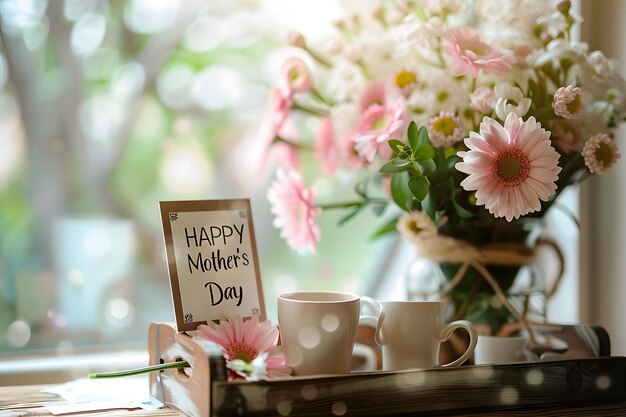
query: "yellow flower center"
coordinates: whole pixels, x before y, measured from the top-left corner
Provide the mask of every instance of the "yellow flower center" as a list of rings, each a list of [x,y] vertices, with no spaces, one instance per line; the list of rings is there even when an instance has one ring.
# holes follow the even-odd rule
[[[441,134],[447,137],[453,135],[455,130],[457,127],[455,120],[450,117],[443,116],[436,120],[433,124],[433,131]]]
[[[416,76],[414,72],[408,71],[401,71],[395,75],[394,82],[396,86],[402,89],[408,87],[412,86],[417,81]]]
[[[597,146],[595,152],[595,157],[598,161],[602,163],[604,167],[610,166],[613,160],[614,156],[613,149],[609,144],[603,142],[599,142]]]
[[[373,125],[372,123],[372,128],[375,130],[380,130],[384,128],[386,126],[387,122],[387,118],[384,116],[383,116],[374,121]]]
[[[409,230],[414,233],[417,234],[421,233],[423,230],[423,229],[419,227],[416,221],[412,220],[410,221],[409,221],[407,225]]]
[[[493,163],[494,169],[494,176],[502,183],[506,186],[516,186],[520,184],[529,176],[530,162],[527,156],[520,149],[507,149],[498,156]]]
[[[247,345],[242,343],[234,343],[226,347],[226,355],[227,359],[232,360],[238,359],[243,361],[246,363],[251,363],[254,358],[256,358],[258,351],[257,353],[254,349]]]
[[[294,84],[295,83],[300,82],[303,77],[303,75],[299,69],[295,68],[289,72],[288,77],[290,84]]]

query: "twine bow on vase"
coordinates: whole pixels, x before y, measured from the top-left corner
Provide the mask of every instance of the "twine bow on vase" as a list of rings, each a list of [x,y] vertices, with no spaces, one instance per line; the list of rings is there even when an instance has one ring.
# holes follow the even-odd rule
[[[554,295],[562,278],[564,270],[564,257],[558,246],[553,240],[545,238],[538,239],[533,248],[521,243],[510,242],[502,243],[494,243],[480,246],[476,246],[462,240],[447,236],[435,235],[411,239],[416,246],[420,256],[436,263],[448,263],[460,266],[453,278],[438,292],[438,297],[444,299],[462,282],[470,266],[475,269],[478,273],[493,290],[498,299],[502,304],[517,321],[516,325],[506,327],[509,334],[524,327],[528,334],[528,345],[531,350],[542,350],[550,348],[538,342],[533,332],[533,328],[546,326],[545,324],[529,322],[524,314],[512,304],[507,295],[498,282],[488,270],[486,266],[524,266],[532,263],[540,247],[545,246],[550,247],[555,253],[558,259],[559,267],[552,285],[545,293],[546,301]]]

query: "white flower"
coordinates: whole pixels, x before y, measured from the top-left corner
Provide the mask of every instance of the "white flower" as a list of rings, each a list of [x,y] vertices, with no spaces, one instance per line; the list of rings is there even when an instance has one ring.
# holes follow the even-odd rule
[[[458,14],[464,11],[467,5],[465,1],[459,0],[426,0],[423,5],[425,13],[429,16],[441,15],[445,11],[452,14]]]
[[[425,112],[431,117],[437,114],[442,110],[449,111],[457,111],[460,115],[460,110],[466,108],[468,104],[469,86],[469,81],[464,78],[459,79],[451,76],[448,69],[441,70],[432,68],[428,71],[420,71],[421,67],[417,67],[418,71],[417,76],[420,82],[419,88],[414,89],[407,99],[408,105],[413,109],[419,109]]]
[[[366,85],[367,81],[361,69],[356,65],[345,60],[340,60],[332,69],[329,76],[329,81],[327,87],[328,94],[336,101],[351,101],[356,99]]]
[[[547,39],[553,39],[566,32],[568,23],[565,17],[562,13],[556,11],[550,14],[538,17],[536,21],[537,25],[542,29],[541,37]]]
[[[239,358],[231,361],[227,360],[225,366],[241,376],[243,376],[250,381],[260,381],[266,379],[266,360],[268,356],[268,352],[263,352],[258,354],[256,358],[251,361],[251,363],[247,363]]]
[[[438,40],[445,32],[446,26],[442,19],[438,17],[434,17],[425,22],[418,19],[415,15],[411,14],[406,17],[401,24],[391,30],[396,44],[395,56],[400,57],[409,56],[416,53],[423,53],[436,48]]]
[[[497,84],[494,89],[496,100],[495,111],[497,116],[500,120],[504,121],[510,113],[514,113],[519,117],[523,117],[529,110],[531,103],[531,98],[525,98],[522,91],[517,87],[515,87],[509,83],[505,82],[506,83]]]
[[[396,228],[401,235],[413,242],[434,237],[437,236],[437,226],[425,212],[421,211],[404,212],[399,218],[396,224]]]
[[[550,42],[544,51],[534,55],[534,59],[528,59],[535,66],[541,66],[551,61],[555,67],[560,67],[561,61],[566,60],[570,61],[572,63],[579,63],[584,62],[586,53],[588,49],[588,45],[586,43],[578,42],[569,42],[563,39],[555,39]]]
[[[494,109],[495,105],[495,94],[493,90],[487,87],[478,87],[469,95],[470,101],[470,107],[473,109],[482,113],[487,113]]]
[[[459,117],[455,116],[454,113],[442,111],[438,115],[430,119],[428,125],[428,130],[430,135],[430,139],[433,145],[437,147],[446,147],[453,146],[454,144],[462,139],[463,131]]]

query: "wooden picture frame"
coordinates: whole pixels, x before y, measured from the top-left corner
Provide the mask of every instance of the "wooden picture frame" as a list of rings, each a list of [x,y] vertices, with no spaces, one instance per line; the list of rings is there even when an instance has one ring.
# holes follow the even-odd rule
[[[262,321],[266,316],[260,276],[260,271],[250,203],[249,199],[233,199],[229,200],[159,201],[175,318],[178,331],[195,331],[200,324],[218,320],[221,314],[239,314],[245,318],[257,313]]]

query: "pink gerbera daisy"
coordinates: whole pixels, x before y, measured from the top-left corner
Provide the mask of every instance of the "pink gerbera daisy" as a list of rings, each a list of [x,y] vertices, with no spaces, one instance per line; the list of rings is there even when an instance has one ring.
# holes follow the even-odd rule
[[[314,206],[315,188],[307,188],[300,174],[296,170],[285,171],[278,168],[276,181],[270,186],[267,195],[271,205],[271,211],[275,216],[273,225],[281,230],[280,236],[285,239],[290,247],[294,250],[316,252],[317,243],[321,237],[321,231],[315,217],[321,213],[321,209]]]
[[[399,132],[404,125],[406,107],[404,103],[400,98],[384,106],[373,104],[363,113],[358,122],[352,138],[355,143],[355,148],[357,152],[369,162],[373,161],[377,153],[381,154],[384,158],[389,158],[392,152],[387,143],[392,136]]]
[[[464,160],[455,165],[459,171],[469,174],[460,184],[467,191],[476,191],[476,204],[483,205],[496,217],[505,217],[508,221],[541,209],[540,200],[545,201],[556,192],[556,180],[561,169],[558,165],[559,155],[551,145],[549,138],[550,134],[532,116],[525,122],[513,113],[509,113],[503,126],[493,119],[485,116],[480,126],[480,134],[470,131],[470,137],[464,141],[470,151],[457,153]]]
[[[443,48],[447,53],[454,58],[455,62],[451,70],[452,76],[459,76],[471,73],[473,77],[476,77],[479,70],[481,69],[488,73],[504,73],[509,71],[515,59],[510,53],[507,53],[483,41],[480,37],[479,33],[475,29],[468,27],[462,27],[451,30],[447,37],[448,44]]]
[[[239,360],[250,365],[260,354],[267,353],[267,358],[265,359],[266,377],[272,377],[285,376],[291,374],[291,369],[284,364],[284,355],[281,348],[277,346],[279,331],[277,327],[272,325],[269,320],[259,322],[259,317],[254,315],[246,321],[239,315],[228,316],[222,315],[218,324],[211,322],[206,325],[201,325],[197,328],[199,337],[209,340],[219,345],[227,361],[234,361]],[[244,376],[231,374],[231,377]]]

